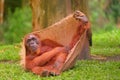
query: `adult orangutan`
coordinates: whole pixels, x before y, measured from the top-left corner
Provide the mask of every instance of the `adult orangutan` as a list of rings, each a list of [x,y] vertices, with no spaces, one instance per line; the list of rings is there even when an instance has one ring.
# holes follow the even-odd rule
[[[34,73],[39,75],[42,76],[56,75],[60,74],[60,73],[59,69],[60,70],[62,66],[65,61],[68,54],[68,52],[66,48],[59,44],[53,41],[48,39],[41,41],[38,35],[36,34],[31,34],[27,36],[25,40],[25,45],[27,53],[26,54],[26,69],[33,72]]]
[[[68,54],[69,50],[73,48],[76,43],[84,32],[85,30],[89,29],[88,25],[89,25],[87,17],[83,14],[78,11],[76,12],[75,12],[73,17],[77,20],[78,20],[80,25],[79,25],[77,30],[68,46],[64,47],[64,46],[54,41],[47,39],[41,41],[39,35],[35,34],[31,34],[26,37],[25,38],[26,57],[26,66],[25,66],[27,70],[32,71],[32,72],[41,76],[58,75],[60,74],[60,70],[62,67],[65,61]]]

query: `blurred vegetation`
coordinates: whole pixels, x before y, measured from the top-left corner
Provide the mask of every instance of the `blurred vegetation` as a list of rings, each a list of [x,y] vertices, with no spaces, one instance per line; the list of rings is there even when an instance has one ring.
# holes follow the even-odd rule
[[[120,27],[120,26],[116,25],[119,23],[120,25],[120,22],[118,20],[120,17],[120,10],[119,9],[120,5],[120,1],[118,0],[98,0],[100,1],[96,0],[92,0],[94,1],[89,3],[90,9],[89,8],[90,14],[90,19],[92,26],[93,32],[100,32],[101,30],[104,31],[102,30],[106,31],[110,31],[117,28],[118,27]]]
[[[22,8],[16,8],[14,13],[12,13],[9,9],[8,15],[6,16],[8,16],[5,22],[3,23],[5,24],[0,25],[0,33],[3,35],[0,35],[0,39],[2,43],[0,44],[4,43],[8,44],[9,42],[9,44],[16,43],[20,42],[22,40],[23,36],[29,32],[31,32],[32,27],[31,24],[32,26],[31,22],[32,18],[31,12],[32,14],[30,7],[26,7]]]
[[[110,15],[114,20],[116,24],[118,20],[118,19],[120,16],[120,9],[119,11],[120,5],[120,0],[109,0],[108,2],[107,0],[107,5],[106,5],[104,10],[106,15],[108,18],[109,19]]]
[[[5,15],[7,18],[6,14],[7,15],[9,10],[7,9],[10,9],[12,13],[13,12],[14,12],[17,6],[18,7],[20,8],[22,3],[22,0],[5,0],[5,1],[4,5],[5,4],[4,8],[5,6],[4,11],[5,9]]]

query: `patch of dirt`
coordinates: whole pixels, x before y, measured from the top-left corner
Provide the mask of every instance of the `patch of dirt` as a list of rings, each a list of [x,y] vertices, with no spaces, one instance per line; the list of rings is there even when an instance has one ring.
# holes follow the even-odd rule
[[[105,57],[103,56],[95,55],[91,55],[91,59],[94,60],[107,61],[120,61],[120,55],[110,56]]]
[[[18,62],[19,61],[7,60],[0,60],[0,63],[10,63],[10,64]]]
[[[109,60],[114,61],[112,60],[116,61],[120,61],[120,55],[117,55],[108,57],[107,58],[106,60],[108,60],[111,61]]]

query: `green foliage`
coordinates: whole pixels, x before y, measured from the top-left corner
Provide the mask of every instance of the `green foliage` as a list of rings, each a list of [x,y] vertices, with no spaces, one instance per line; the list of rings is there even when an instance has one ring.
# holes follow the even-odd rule
[[[97,29],[95,28],[104,27],[102,26],[106,24],[103,22],[106,16],[105,15],[102,8],[103,5],[101,4],[104,4],[105,0],[102,0],[98,2],[98,0],[91,0],[93,1],[89,1],[90,11],[89,9],[90,14],[89,14],[91,25],[92,23],[92,27],[95,31]],[[102,18],[102,22],[101,20]],[[106,22],[106,21],[105,20],[105,22]],[[100,24],[99,25],[99,23],[100,23]]]
[[[21,7],[22,6],[21,3],[22,5],[22,0],[5,0],[5,4],[4,2],[5,8],[4,6],[5,17],[8,13],[8,9],[10,8],[12,12],[14,12],[16,7]]]
[[[29,32],[30,32],[32,27],[31,24],[31,19],[32,21],[31,16],[32,16],[31,13],[32,13],[29,7],[25,7],[21,9],[17,8],[16,9],[14,13],[12,13],[9,11],[8,17],[6,22],[2,25],[1,25],[3,28],[3,34],[2,32],[4,39],[3,41],[6,43],[11,43],[9,44],[13,43],[17,43],[21,41],[22,41],[23,36]]]
[[[112,16],[115,22],[117,22],[117,20],[120,15],[120,8],[119,10],[120,6],[120,0],[110,0],[108,5],[106,6],[105,11],[107,17]]]
[[[95,0],[91,0],[93,1],[89,2],[90,9],[89,10],[90,14],[89,15],[92,28],[93,31],[97,31],[107,29],[108,30],[112,29],[111,30],[115,27],[117,27],[115,25],[117,24],[115,22],[119,16],[120,12],[119,8],[120,4],[120,1],[116,0],[107,0],[109,1],[103,0],[99,0],[101,1]],[[110,4],[106,4],[110,2],[111,2]]]

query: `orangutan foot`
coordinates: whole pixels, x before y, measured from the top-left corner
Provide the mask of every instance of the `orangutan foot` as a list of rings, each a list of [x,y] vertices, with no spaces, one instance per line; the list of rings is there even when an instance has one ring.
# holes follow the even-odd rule
[[[88,22],[88,18],[86,17],[87,16],[82,13],[83,12],[78,11],[75,11],[74,15],[73,16],[75,19],[83,22],[86,23]]]
[[[50,72],[46,70],[45,70],[39,75],[43,77],[49,76]]]
[[[61,73],[52,72],[50,72],[50,76],[57,76]]]

